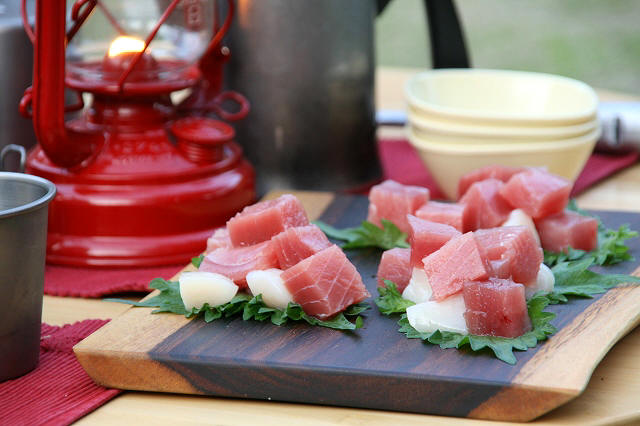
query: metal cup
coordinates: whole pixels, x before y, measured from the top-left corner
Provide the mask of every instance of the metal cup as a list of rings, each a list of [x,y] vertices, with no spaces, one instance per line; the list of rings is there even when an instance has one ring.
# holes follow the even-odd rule
[[[49,181],[38,177],[19,173],[0,172],[0,296],[4,305],[0,312],[0,382],[23,375],[35,368],[38,363],[42,307],[47,227],[48,204],[53,198],[56,192],[55,185]]]

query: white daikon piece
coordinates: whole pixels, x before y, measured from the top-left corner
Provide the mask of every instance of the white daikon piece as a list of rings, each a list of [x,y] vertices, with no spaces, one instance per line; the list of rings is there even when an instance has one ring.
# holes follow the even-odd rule
[[[526,299],[530,299],[533,295],[539,292],[543,292],[545,294],[553,292],[555,283],[555,278],[552,272],[548,266],[543,263],[541,263],[535,282],[525,286],[525,295]]]
[[[428,301],[432,295],[432,289],[429,283],[428,278],[423,268],[413,268],[412,275],[409,283],[402,293],[402,297],[411,301],[417,304]]]
[[[267,306],[283,310],[286,308],[289,302],[293,302],[292,296],[286,287],[281,277],[282,270],[273,268],[266,270],[258,270],[249,272],[246,277],[249,288],[253,295],[261,294],[264,302]]]
[[[529,228],[533,233],[538,245],[540,245],[540,239],[534,223],[531,217],[524,212],[524,211],[519,209],[512,210],[507,219],[501,226],[525,226]]]
[[[427,333],[434,333],[436,330],[454,332],[462,334],[468,334],[466,323],[463,315],[466,309],[462,294],[458,294],[449,297],[441,302],[433,301],[429,301],[410,306],[406,311],[408,320],[411,326],[420,332]]]
[[[190,311],[194,308],[200,308],[206,303],[213,307],[227,303],[233,299],[239,288],[232,280],[225,276],[220,274],[210,272],[198,271],[192,272],[183,272],[178,279],[179,283],[180,294],[186,310]]]

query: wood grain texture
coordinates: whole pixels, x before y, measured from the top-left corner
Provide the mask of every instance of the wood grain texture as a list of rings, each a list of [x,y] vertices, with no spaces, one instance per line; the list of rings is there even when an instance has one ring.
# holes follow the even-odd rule
[[[567,305],[551,307],[559,314],[555,324],[561,331],[549,341],[533,350],[517,353],[518,365],[511,366],[497,360],[487,353],[474,354],[467,351],[446,350],[414,340],[407,339],[399,333],[394,320],[382,316],[374,309],[367,314],[364,328],[352,333],[298,325],[279,327],[261,323],[227,320],[206,324],[201,321],[189,321],[174,315],[149,315],[150,309],[134,308],[75,347],[78,358],[90,375],[105,385],[133,389],[207,394],[231,397],[346,406],[504,420],[529,420],[579,395],[582,391],[598,362],[615,341],[638,321],[638,292],[635,288],[613,291],[593,299],[577,300]],[[337,197],[324,212],[322,219],[339,227],[357,225],[366,216],[366,199],[359,197]],[[380,252],[375,250],[362,250],[349,253],[371,291],[375,294],[375,273]],[[639,215],[613,214],[605,218],[605,223],[616,224],[622,221],[640,225]],[[578,350],[584,361],[578,361],[568,348],[584,336],[590,351]],[[590,338],[593,327],[602,327],[602,339]],[[559,368],[568,372],[558,381],[552,372]],[[146,379],[141,384],[130,377],[136,374]],[[562,345],[553,344],[556,336]],[[602,321],[610,316],[616,321]]]

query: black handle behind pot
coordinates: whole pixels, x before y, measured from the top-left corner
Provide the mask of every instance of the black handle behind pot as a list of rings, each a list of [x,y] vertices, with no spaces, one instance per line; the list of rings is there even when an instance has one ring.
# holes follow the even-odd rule
[[[456,10],[453,0],[424,0],[430,38],[431,47],[432,63],[433,68],[466,68],[470,67],[470,63],[465,44],[463,31]],[[392,0],[377,0],[378,13],[379,15]]]

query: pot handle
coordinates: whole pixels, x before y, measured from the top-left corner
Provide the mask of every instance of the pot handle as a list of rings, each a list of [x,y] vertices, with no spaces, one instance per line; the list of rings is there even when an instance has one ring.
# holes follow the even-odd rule
[[[20,157],[19,168],[19,172],[23,173],[25,169],[26,157],[26,151],[24,147],[20,145],[14,144],[7,144],[0,152],[0,171],[5,170],[5,158],[9,152],[14,152],[18,153]]]
[[[383,12],[383,11],[391,0],[376,0],[377,6],[377,13],[378,15]]]
[[[433,68],[466,68],[470,67],[470,63],[467,52],[462,27],[458,18],[453,0],[424,0],[425,8],[427,15],[431,44],[432,64]]]
[[[462,27],[458,18],[453,0],[424,0],[425,9],[430,38],[431,47],[432,63],[433,68],[466,68],[470,67],[470,62],[465,43]],[[378,13],[379,15],[392,0],[376,0]]]

